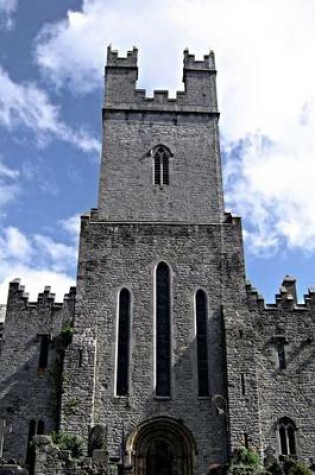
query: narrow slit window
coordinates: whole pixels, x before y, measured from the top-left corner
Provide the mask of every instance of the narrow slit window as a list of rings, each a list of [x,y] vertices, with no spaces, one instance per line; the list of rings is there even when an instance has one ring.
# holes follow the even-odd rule
[[[46,369],[48,364],[49,345],[50,341],[50,335],[44,334],[40,336],[40,352],[38,366],[38,370],[42,370],[42,371]]]
[[[78,366],[81,368],[83,365],[83,349],[81,348],[79,348],[78,353]]]
[[[4,419],[0,419],[0,459],[3,455],[4,442],[5,434],[6,420]]]
[[[284,417],[279,420],[278,425],[279,442],[280,450],[280,454],[285,456],[286,455],[296,456],[296,427],[294,423],[289,417]]]
[[[117,370],[116,396],[127,396],[129,391],[129,377],[130,355],[130,341],[131,307],[131,302],[130,293],[128,289],[125,288],[120,291],[119,298],[118,327],[118,347]]]
[[[170,331],[170,271],[168,267],[165,263],[160,263],[157,268],[156,273],[156,395],[168,397],[170,396]]]
[[[39,420],[37,426],[37,435],[43,435],[45,432],[45,425],[43,420]]]
[[[285,369],[286,367],[286,362],[285,347],[283,342],[281,341],[282,342],[278,342],[277,346],[278,362],[279,369]]]
[[[29,473],[30,475],[34,475],[35,461],[35,446],[33,443],[33,438],[36,434],[36,422],[35,420],[31,420],[29,424],[28,439],[27,448],[26,459],[26,463],[28,467]]]
[[[208,354],[207,331],[208,323],[207,302],[207,298],[205,292],[199,289],[196,294],[196,310],[197,350],[198,378],[198,396],[209,396],[208,366]]]
[[[169,151],[165,146],[159,146],[153,150],[154,166],[154,185],[169,185],[169,158],[171,155]]]
[[[246,389],[245,374],[243,373],[242,372],[240,376],[241,380],[241,393],[244,397],[246,393]]]

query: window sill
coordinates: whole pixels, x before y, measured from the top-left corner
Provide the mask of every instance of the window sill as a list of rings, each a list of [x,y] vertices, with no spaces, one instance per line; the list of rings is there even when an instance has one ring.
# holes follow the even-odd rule
[[[155,395],[154,398],[156,400],[163,401],[167,401],[171,400],[171,396],[161,396]]]

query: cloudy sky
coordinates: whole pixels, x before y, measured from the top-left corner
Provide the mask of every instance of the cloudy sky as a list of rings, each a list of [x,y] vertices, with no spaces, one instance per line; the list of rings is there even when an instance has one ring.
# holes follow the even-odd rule
[[[215,50],[218,73],[218,90],[221,115],[221,144],[224,172],[226,209],[243,217],[248,277],[270,303],[285,274],[296,275],[300,297],[315,283],[315,190],[315,68],[313,59],[315,40],[315,0],[132,0],[0,0],[0,303],[5,303],[8,281],[19,276],[32,298],[48,284],[60,299],[74,282],[78,231],[78,215],[96,205],[100,153],[101,111],[103,92],[103,71],[108,43],[123,54],[135,44],[139,49],[139,87],[148,89],[171,89],[173,96],[182,86],[182,51],[187,47],[200,58],[211,49]]]

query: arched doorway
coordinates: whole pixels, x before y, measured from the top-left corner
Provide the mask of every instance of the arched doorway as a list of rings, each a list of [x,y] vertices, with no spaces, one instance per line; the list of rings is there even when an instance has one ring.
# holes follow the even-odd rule
[[[164,417],[150,419],[139,425],[138,427],[128,439],[126,448],[129,459],[130,465],[133,475],[193,475],[193,466],[195,450],[195,443],[189,430],[181,423],[171,418]]]

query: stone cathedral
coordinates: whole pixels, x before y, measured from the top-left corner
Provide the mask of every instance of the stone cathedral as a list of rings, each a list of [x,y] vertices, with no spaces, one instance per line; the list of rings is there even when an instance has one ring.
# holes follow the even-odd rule
[[[123,473],[134,475],[199,475],[208,473],[209,467],[226,464],[232,451],[239,446],[254,447],[263,459],[268,451],[276,456],[295,456],[310,464],[315,451],[315,289],[310,289],[302,304],[297,300],[295,278],[286,275],[274,303],[268,305],[246,279],[240,218],[224,212],[215,65],[213,52],[198,61],[185,49],[183,67],[184,90],[171,100],[167,91],[155,91],[152,98],[136,86],[138,73],[136,48],[121,57],[109,47],[105,75],[105,100],[102,113],[103,141],[98,206],[82,216],[76,289],[72,287],[62,303],[56,303],[49,286],[31,303],[18,279],[11,282],[2,331],[0,381],[0,473],[62,474]],[[47,436],[53,431],[75,435],[82,440],[83,454],[78,459],[60,449]]]

